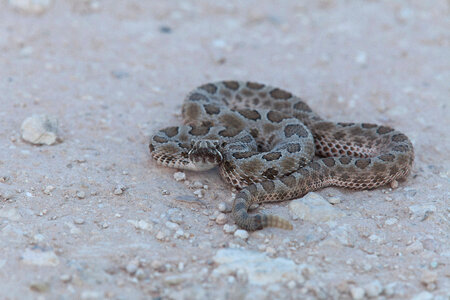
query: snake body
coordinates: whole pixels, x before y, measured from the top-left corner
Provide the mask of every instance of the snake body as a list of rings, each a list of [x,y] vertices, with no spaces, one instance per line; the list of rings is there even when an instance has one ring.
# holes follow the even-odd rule
[[[185,125],[164,128],[152,136],[149,147],[152,156],[158,164],[168,167],[199,171],[207,170],[217,166],[223,179],[240,190],[233,203],[232,214],[237,226],[252,231],[268,227],[292,229],[292,225],[286,220],[274,215],[257,214],[249,215],[248,209],[252,203],[282,201],[300,197],[311,191],[330,186],[336,186],[354,189],[372,189],[404,177],[410,172],[414,158],[414,152],[412,144],[406,135],[387,126],[365,123],[337,123],[324,120],[310,109],[306,103],[291,93],[279,88],[253,82],[223,81],[203,85],[188,93],[182,107],[182,114]]]

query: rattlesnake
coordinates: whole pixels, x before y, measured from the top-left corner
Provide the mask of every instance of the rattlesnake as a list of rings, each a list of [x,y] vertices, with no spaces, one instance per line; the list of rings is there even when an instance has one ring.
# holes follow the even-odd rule
[[[414,157],[413,145],[405,135],[389,127],[366,123],[337,123],[326,121],[313,112],[307,104],[289,92],[272,86],[253,82],[223,81],[202,85],[189,93],[182,106],[183,126],[168,127],[159,131],[152,137],[149,145],[151,154],[158,164],[172,168],[202,171],[218,166],[223,179],[241,191],[236,195],[233,205],[232,215],[237,225],[251,231],[268,227],[293,228],[289,222],[277,216],[260,214],[249,215],[247,211],[252,203],[287,200],[303,196],[308,192],[327,186],[337,186],[355,189],[372,189],[406,176],[410,172]]]

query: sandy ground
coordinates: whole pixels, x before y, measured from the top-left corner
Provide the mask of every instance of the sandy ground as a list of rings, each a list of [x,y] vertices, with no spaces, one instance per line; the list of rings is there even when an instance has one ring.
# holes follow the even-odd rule
[[[0,287],[1,299],[325,299],[450,299],[449,181],[450,28],[449,1],[276,1],[264,0],[252,1],[88,1],[0,0]],[[175,181],[173,170],[156,166],[148,152],[149,135],[162,127],[181,123],[180,108],[185,93],[205,82],[224,79],[252,80],[282,87],[304,98],[321,115],[335,121],[362,121],[389,125],[406,133],[415,145],[416,159],[412,174],[394,190],[388,187],[360,192],[329,188],[317,192],[322,198],[335,203],[331,208],[341,217],[326,221],[293,218],[287,202],[263,205],[259,209],[291,219],[295,230],[266,229],[256,233],[233,235],[233,220],[219,218],[218,203],[230,204],[232,190],[222,182],[215,170],[205,173],[186,172],[186,181]],[[21,122],[34,114],[49,114],[59,119],[62,142],[50,146],[35,146],[21,139]]]

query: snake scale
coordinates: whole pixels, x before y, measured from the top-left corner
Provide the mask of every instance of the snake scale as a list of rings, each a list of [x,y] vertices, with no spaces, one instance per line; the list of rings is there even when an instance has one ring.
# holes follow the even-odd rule
[[[307,193],[328,186],[335,186],[356,189],[372,189],[404,177],[410,172],[414,158],[413,146],[406,135],[387,126],[365,123],[336,123],[325,120],[311,110],[309,106],[298,97],[285,90],[260,83],[235,81],[222,81],[202,85],[189,93],[182,106],[182,114],[185,125],[164,128],[151,137],[149,147],[152,156],[157,163],[163,166],[187,170],[204,171],[218,166],[221,177],[239,190],[232,207],[232,215],[236,224],[249,231],[259,230],[265,227],[293,228],[287,220],[277,216],[261,214],[248,215],[250,204],[286,200],[301,197]]]

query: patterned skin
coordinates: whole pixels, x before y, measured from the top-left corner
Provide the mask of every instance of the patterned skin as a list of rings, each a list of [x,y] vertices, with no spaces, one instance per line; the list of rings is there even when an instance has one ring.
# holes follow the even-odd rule
[[[181,110],[185,125],[169,127],[159,131],[152,137],[149,145],[152,156],[158,164],[168,167],[199,171],[207,170],[218,166],[223,179],[240,190],[233,204],[232,215],[237,225],[249,231],[259,230],[265,227],[293,228],[288,221],[277,216],[260,214],[248,215],[248,208],[254,203],[290,200],[327,186],[336,186],[357,189],[372,189],[404,177],[410,172],[414,158],[413,146],[405,135],[389,127],[365,123],[335,123],[324,120],[312,111],[304,101],[288,92],[278,88],[252,82],[224,81],[202,85],[188,94]]]

